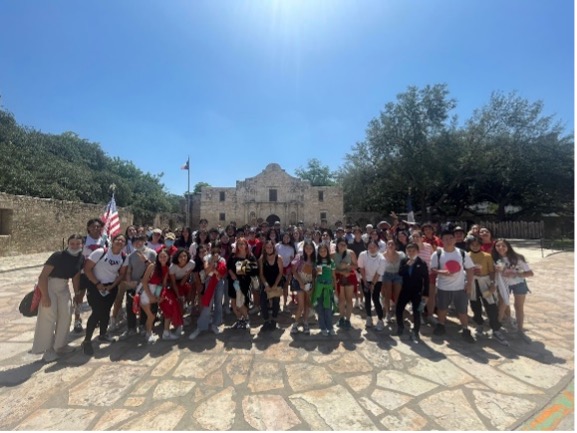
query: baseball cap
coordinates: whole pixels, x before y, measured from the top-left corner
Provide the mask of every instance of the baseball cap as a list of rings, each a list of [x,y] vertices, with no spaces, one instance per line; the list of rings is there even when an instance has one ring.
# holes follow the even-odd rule
[[[170,232],[165,235],[165,240],[168,239],[175,240],[176,238],[174,233]]]

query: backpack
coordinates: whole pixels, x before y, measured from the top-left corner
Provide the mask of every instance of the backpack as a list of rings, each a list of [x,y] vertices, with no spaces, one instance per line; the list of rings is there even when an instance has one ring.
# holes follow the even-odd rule
[[[107,247],[103,247],[104,252],[100,257],[95,264],[95,266],[102,260],[107,253],[108,252],[108,248]],[[124,251],[121,251],[121,255],[123,263],[124,263],[125,259],[126,259],[127,255]]]
[[[437,248],[436,254],[437,256],[437,262],[438,260],[437,269],[439,270],[441,269],[440,264],[440,259],[442,252],[442,248]],[[456,249],[460,251],[462,259],[463,269],[465,269],[465,251],[461,249],[456,247]]]

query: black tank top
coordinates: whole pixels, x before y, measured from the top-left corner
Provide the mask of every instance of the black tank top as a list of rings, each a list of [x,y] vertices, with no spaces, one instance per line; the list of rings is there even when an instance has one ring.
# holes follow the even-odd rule
[[[268,285],[272,287],[276,281],[277,278],[280,272],[278,264],[278,255],[275,255],[275,262],[271,265],[269,264],[267,258],[263,256],[263,274],[264,278]]]

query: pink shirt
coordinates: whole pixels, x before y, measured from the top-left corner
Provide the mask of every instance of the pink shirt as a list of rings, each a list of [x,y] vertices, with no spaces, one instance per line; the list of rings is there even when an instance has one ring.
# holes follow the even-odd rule
[[[418,256],[426,263],[429,270],[430,272],[430,269],[431,257],[434,251],[432,246],[428,243],[423,242],[422,246],[419,246],[419,251]]]

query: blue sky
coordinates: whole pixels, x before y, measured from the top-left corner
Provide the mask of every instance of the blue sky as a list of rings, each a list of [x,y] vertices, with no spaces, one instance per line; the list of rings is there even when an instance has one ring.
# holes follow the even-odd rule
[[[72,130],[83,138],[99,143],[109,155],[132,161],[142,170],[156,174],[163,172],[163,182],[169,192],[180,194],[187,190],[187,173],[179,167],[191,156],[191,186],[202,180],[214,186],[235,186],[235,181],[256,175],[270,162],[277,162],[290,174],[313,157],[336,170],[356,142],[363,140],[368,122],[410,85],[445,83],[458,104],[454,112],[462,123],[478,108],[487,102],[492,91],[517,91],[524,99],[544,101],[546,114],[554,114],[572,134],[574,126],[574,5],[572,0],[318,0],[280,0],[62,1],[0,0],[0,104],[14,114],[18,122],[52,134]]]

